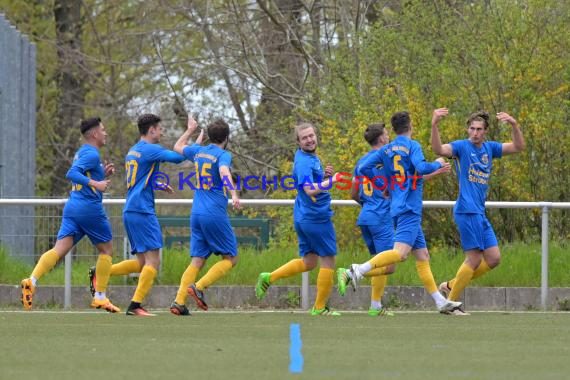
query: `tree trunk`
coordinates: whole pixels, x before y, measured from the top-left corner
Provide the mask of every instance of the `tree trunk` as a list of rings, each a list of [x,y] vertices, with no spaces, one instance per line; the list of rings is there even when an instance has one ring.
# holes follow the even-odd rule
[[[64,195],[69,186],[68,181],[64,177],[73,158],[74,152],[80,144],[80,136],[79,125],[82,118],[85,93],[84,83],[85,79],[85,68],[82,56],[82,49],[81,0],[55,0],[53,9],[56,27],[56,44],[58,59],[58,67],[56,75],[58,88],[57,119],[53,128],[53,138],[54,148],[57,153],[54,168],[50,194],[58,196]]]
[[[282,15],[284,25],[278,27],[268,14],[261,22],[261,31],[259,39],[268,75],[266,77],[268,86],[263,86],[260,103],[256,111],[255,125],[260,137],[266,138],[264,131],[270,132],[274,141],[280,141],[286,145],[291,135],[289,130],[285,128],[277,131],[273,128],[269,129],[267,125],[274,125],[274,120],[284,120],[292,115],[293,106],[284,101],[273,89],[285,93],[292,93],[292,88],[286,81],[293,84],[297,89],[301,89],[303,79],[306,68],[304,67],[305,59],[293,46],[291,33],[301,33],[298,28],[303,6],[301,2],[296,0],[275,0],[268,3],[266,9],[270,12]],[[281,145],[282,154],[288,155],[290,149]],[[272,3],[275,7],[268,7]],[[283,28],[290,28],[287,32]]]

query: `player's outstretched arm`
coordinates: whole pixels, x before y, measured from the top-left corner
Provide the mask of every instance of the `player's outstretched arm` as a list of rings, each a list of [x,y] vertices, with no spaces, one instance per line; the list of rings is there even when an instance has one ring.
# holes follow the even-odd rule
[[[450,144],[442,144],[439,132],[438,126],[441,119],[449,114],[448,108],[440,108],[433,111],[431,126],[431,142],[432,150],[435,154],[446,157],[450,158],[452,155],[452,148]]]
[[[497,119],[502,122],[506,122],[510,124],[512,128],[512,142],[502,144],[502,154],[505,155],[518,153],[524,150],[525,146],[525,141],[519,126],[517,122],[513,117],[508,114],[504,112],[499,112],[497,115]]]
[[[411,147],[410,154],[410,158],[416,170],[418,175],[425,175],[430,174],[436,171],[441,168],[450,168],[450,164],[441,159],[437,159],[436,161],[432,162],[427,162],[423,154],[421,147],[418,143],[414,141]]]
[[[376,151],[376,152],[370,155],[364,160],[360,163],[360,174],[361,174],[368,177],[369,178],[373,178],[374,176],[373,170],[378,164],[383,163],[382,161],[382,157],[380,151]]]
[[[197,124],[195,120],[193,119],[191,115],[188,115],[188,118],[187,129],[182,136],[178,139],[173,148],[174,151],[178,153],[183,155],[184,148],[188,147],[187,143],[191,135],[195,130],[197,128]]]
[[[433,173],[424,175],[423,178],[424,181],[428,181],[439,175],[446,174],[450,172],[451,172],[451,167],[450,165],[447,165],[443,166],[434,172]],[[443,165],[447,162],[442,158],[439,158],[435,160],[439,162]]]

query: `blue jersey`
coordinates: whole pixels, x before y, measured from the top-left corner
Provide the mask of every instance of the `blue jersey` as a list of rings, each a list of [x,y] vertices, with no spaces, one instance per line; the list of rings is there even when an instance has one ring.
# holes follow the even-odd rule
[[[452,155],[455,161],[455,166],[457,171],[459,186],[459,195],[454,208],[454,213],[470,213],[485,214],[485,203],[487,194],[493,159],[502,157],[502,144],[498,142],[484,142],[480,148],[478,148],[468,140],[459,140],[450,143],[452,148]]]
[[[105,215],[102,203],[102,193],[95,188],[87,185],[91,179],[97,181],[101,181],[105,179],[104,168],[100,160],[99,150],[95,147],[88,144],[83,144],[76,153],[71,167],[67,173],[66,178],[72,181],[72,188],[69,199],[64,208],[64,216],[95,215]]]
[[[320,223],[329,221],[333,214],[331,207],[331,195],[327,192],[322,192],[314,196],[310,196],[304,191],[303,186],[324,181],[324,171],[320,161],[316,154],[307,153],[298,148],[295,155],[293,169],[293,176],[297,191],[294,207],[294,221],[301,223]]]
[[[194,162],[196,167],[197,189],[194,195],[194,199],[192,209],[192,215],[227,216],[228,197],[226,188],[230,186],[229,178],[222,178],[219,171],[221,167],[225,166],[231,168],[232,157],[230,153],[214,144],[203,146],[195,144],[185,148],[183,153],[185,157]]]
[[[391,202],[391,213],[392,217],[396,217],[404,213],[409,212],[416,214],[421,215],[422,211],[422,202],[423,180],[419,176],[432,173],[442,166],[439,162],[428,163],[425,159],[421,147],[418,142],[413,140],[406,136],[399,135],[393,141],[377,151],[371,154],[366,160],[362,162],[361,169],[364,174],[370,176],[373,174],[372,169],[378,164],[383,163],[386,171],[386,176],[389,182],[388,187],[390,194]]]
[[[372,177],[368,176],[369,181],[374,180],[374,186],[366,180],[367,183],[361,183],[359,187],[359,192],[362,208],[357,221],[357,225],[374,225],[381,224],[385,221],[386,217],[390,218],[390,201],[384,197],[382,189],[387,189],[388,182],[384,168],[382,163],[381,163],[372,168]],[[373,150],[369,152],[358,161],[354,171],[354,176],[364,176],[360,168],[362,162],[366,160],[371,155],[377,151]]]
[[[182,155],[164,148],[158,144],[151,144],[145,141],[141,140],[130,148],[125,158],[127,193],[126,202],[122,212],[134,212],[150,214],[155,214],[154,195],[154,190],[151,182],[153,174],[159,172],[159,168],[160,162],[180,163],[186,159]]]

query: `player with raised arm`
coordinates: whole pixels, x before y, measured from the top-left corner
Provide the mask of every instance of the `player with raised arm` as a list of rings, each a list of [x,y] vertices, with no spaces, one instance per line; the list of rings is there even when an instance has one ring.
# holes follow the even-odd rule
[[[133,259],[128,259],[112,265],[111,269],[110,276],[115,276],[128,275],[134,273],[140,273],[145,263],[142,259],[145,255],[136,257]],[[97,284],[96,269],[95,267],[91,267],[89,271],[89,276],[90,290],[93,296],[94,296]],[[150,184],[156,189],[172,193],[171,187],[155,181],[154,185]],[[199,144],[202,143],[204,130],[203,129],[195,142]],[[126,166],[126,171],[132,169],[130,164]],[[146,192],[150,191],[147,185]],[[163,240],[161,236],[159,240]]]
[[[205,289],[226,275],[237,263],[237,242],[235,234],[231,226],[227,210],[228,204],[227,189],[231,194],[234,210],[241,210],[241,204],[232,178],[231,169],[232,154],[226,150],[229,141],[230,129],[228,124],[222,119],[217,119],[207,126],[208,139],[212,142],[207,147],[199,144],[187,145],[188,139],[197,127],[196,123],[193,119],[189,121],[187,131],[179,138],[174,147],[175,151],[183,154],[186,158],[195,163],[197,180],[197,189],[194,194],[194,200],[190,218],[191,230],[191,262],[182,276],[178,293],[170,308],[171,313],[178,315],[190,315],[185,305],[186,293],[192,297],[200,309],[209,310],[203,293]],[[198,282],[194,283],[199,272],[211,254],[220,255],[223,259],[213,265],[210,269]]]
[[[81,122],[80,129],[85,142],[76,153],[71,167],[65,177],[72,181],[72,188],[69,199],[64,206],[62,221],[55,245],[52,249],[42,254],[30,277],[21,281],[22,295],[21,300],[25,309],[29,311],[32,307],[33,297],[39,279],[45,274],[52,270],[58,260],[64,257],[86,234],[99,253],[95,270],[100,279],[94,291],[91,307],[100,308],[112,313],[119,312],[119,308],[113,305],[106,296],[106,290],[112,264],[112,235],[111,226],[102,204],[102,195],[108,188],[110,181],[105,179],[114,173],[114,165],[109,163],[102,164],[100,158],[100,150],[106,143],[107,132],[99,117],[92,117]]]
[[[451,166],[441,158],[432,163],[426,162],[421,147],[418,142],[411,139],[413,128],[411,119],[407,112],[396,112],[391,119],[392,127],[397,136],[393,141],[368,157],[361,165],[362,173],[370,178],[374,175],[373,168],[380,164],[384,165],[389,182],[390,210],[396,230],[393,249],[380,252],[367,262],[362,264],[352,264],[349,269],[342,271],[355,288],[364,275],[373,269],[380,268],[406,260],[411,251],[416,258],[416,268],[425,288],[434,300],[438,309],[442,312],[450,311],[457,307],[461,306],[461,302],[453,302],[445,299],[438,290],[429,265],[429,255],[423,231],[421,227],[422,209],[423,175],[430,174],[442,168],[447,171]]]
[[[126,201],[123,211],[123,221],[131,247],[132,254],[135,254],[141,271],[136,289],[126,314],[137,316],[154,316],[144,309],[141,304],[153,285],[160,263],[159,249],[163,246],[161,229],[155,212],[154,189],[160,189],[172,194],[174,190],[167,184],[157,183],[154,175],[160,171],[160,162],[180,163],[186,159],[182,155],[164,148],[159,144],[162,134],[161,118],[156,115],[152,114],[143,114],[138,119],[137,123],[140,136],[140,140],[130,148],[125,158],[127,192]],[[123,262],[125,267],[131,265],[132,261]]]
[[[512,142],[504,143],[493,141],[485,141],[489,128],[489,114],[482,110],[471,115],[467,121],[467,129],[468,139],[454,141],[447,144],[442,144],[438,127],[441,119],[449,114],[448,108],[434,109],[432,120],[431,143],[433,152],[441,156],[454,159],[459,183],[459,195],[454,208],[454,219],[459,231],[462,248],[466,256],[464,263],[460,267],[455,278],[440,285],[439,290],[447,294],[450,300],[457,300],[472,279],[478,278],[499,265],[500,259],[500,253],[497,240],[493,229],[485,213],[485,204],[493,161],[503,156],[521,152],[525,146],[524,138],[517,122],[513,117],[503,111],[496,114],[498,121],[510,124],[512,132]],[[458,315],[467,315],[464,311],[460,310],[451,314]]]

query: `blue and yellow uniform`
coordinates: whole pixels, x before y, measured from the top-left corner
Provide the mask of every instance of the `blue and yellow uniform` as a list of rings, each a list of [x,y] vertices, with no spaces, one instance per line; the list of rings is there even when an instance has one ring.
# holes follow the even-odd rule
[[[370,176],[374,167],[383,162],[389,183],[388,187],[390,195],[390,210],[396,230],[394,241],[409,245],[415,250],[427,247],[421,226],[422,214],[423,180],[420,176],[434,172],[442,166],[439,162],[427,163],[419,143],[406,136],[399,135],[391,142],[379,150],[370,155],[361,165],[361,171],[366,175]]]
[[[371,255],[388,250],[392,249],[393,245],[394,233],[392,218],[390,214],[390,201],[383,196],[383,189],[387,188],[388,183],[383,164],[379,164],[371,170],[371,177],[359,186],[359,195],[362,207],[361,211],[357,220],[357,225],[361,228],[362,235]],[[360,168],[362,162],[377,150],[373,150],[369,152],[358,161],[354,171],[354,177],[364,176]],[[370,182],[374,180],[374,185]]]
[[[94,245],[111,241],[112,237],[111,226],[102,205],[102,193],[93,187],[88,186],[89,180],[100,181],[105,179],[104,167],[101,162],[99,151],[96,147],[84,143],[75,154],[72,166],[67,173],[66,178],[72,181],[72,190],[69,198],[64,208],[62,222],[57,238],[59,240],[69,236],[73,236],[73,243],[76,244],[86,234]]]
[[[191,213],[191,257],[208,258],[211,254],[237,256],[237,243],[234,231],[231,226],[227,211],[228,199],[226,187],[230,185],[229,179],[221,178],[219,171],[221,167],[225,166],[231,169],[232,157],[230,153],[213,144],[204,147],[198,144],[194,144],[185,148],[183,152],[185,157],[195,163],[197,176],[197,190],[195,191],[193,205]]]
[[[180,163],[185,160],[184,156],[164,148],[158,144],[152,144],[142,140],[130,148],[125,158],[127,193],[125,206],[123,210],[123,220],[133,254],[145,252],[161,248],[163,244],[161,230],[155,211],[153,181],[153,174],[159,172],[160,162]]]
[[[482,250],[499,245],[492,227],[485,214],[485,203],[492,166],[493,159],[502,157],[502,144],[494,141],[484,142],[480,148],[477,147],[468,140],[458,140],[450,143],[455,164],[458,175],[459,189],[459,195],[454,208],[454,218],[460,233],[462,247],[464,251],[476,249]]]
[[[324,172],[320,160],[315,154],[307,153],[298,148],[295,156],[293,170],[293,176],[297,190],[297,194],[294,206],[294,226],[298,236],[300,257],[310,253],[315,253],[320,256],[336,256],[336,235],[333,224],[331,219],[333,212],[330,206],[331,202],[331,195],[327,192],[322,192],[314,196],[310,196],[304,191],[303,186],[324,181]]]

